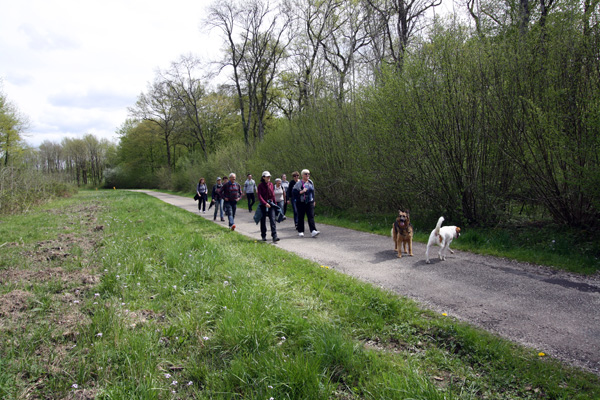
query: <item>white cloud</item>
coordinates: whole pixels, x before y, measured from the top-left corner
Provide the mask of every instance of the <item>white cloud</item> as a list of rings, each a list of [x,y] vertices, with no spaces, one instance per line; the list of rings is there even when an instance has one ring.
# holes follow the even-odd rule
[[[172,0],[168,2],[153,0],[23,0],[4,3],[0,15],[0,52],[3,56],[0,65],[0,78],[4,79],[4,94],[32,121],[26,140],[35,147],[45,140],[59,141],[64,137],[80,137],[90,132],[101,138],[117,139],[115,132],[127,117],[127,107],[134,105],[138,96],[154,78],[158,68],[166,68],[183,54],[191,53],[206,59],[217,59],[221,40],[200,30],[202,21],[205,17],[209,0]]]

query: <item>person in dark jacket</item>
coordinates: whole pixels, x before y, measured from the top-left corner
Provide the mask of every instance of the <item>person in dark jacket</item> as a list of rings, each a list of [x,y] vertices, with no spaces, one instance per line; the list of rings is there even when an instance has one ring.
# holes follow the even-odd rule
[[[223,186],[222,191],[222,195],[224,202],[225,213],[228,217],[229,223],[229,227],[231,230],[235,230],[236,226],[234,221],[237,207],[237,203],[242,196],[242,189],[240,185],[236,181],[236,174],[232,172],[229,176],[229,181]]]
[[[310,171],[307,169],[302,170],[302,179],[294,184],[293,193],[296,200],[296,205],[298,212],[298,221],[297,228],[300,237],[304,237],[304,216],[307,216],[308,223],[312,238],[315,237],[320,233],[316,228],[314,218],[315,194],[314,183],[309,179],[310,175]]]
[[[218,212],[220,210],[220,220],[224,222],[223,207],[223,200],[221,191],[223,186],[222,181],[220,177],[218,177],[215,185],[213,185],[211,196],[214,203],[215,210],[214,212],[214,216],[213,220],[216,220]]]
[[[207,186],[205,182],[205,180],[202,176],[202,179],[201,177],[197,186],[197,197],[199,198],[198,207],[199,212],[205,213],[206,211],[206,203],[208,192]]]
[[[276,229],[275,208],[275,201],[274,186],[270,181],[271,175],[268,170],[262,173],[261,181],[257,189],[258,194],[259,206],[261,209],[262,214],[260,223],[261,235],[263,241],[266,241],[267,228],[266,227],[266,218],[269,218],[272,239],[275,243],[280,240],[277,235]]]
[[[300,175],[298,171],[294,171],[292,174],[292,181],[289,182],[288,188],[286,192],[286,197],[288,205],[289,204],[291,204],[293,212],[294,218],[295,227],[297,228],[298,222],[297,208],[293,194],[293,188],[295,184],[299,181],[299,177]]]

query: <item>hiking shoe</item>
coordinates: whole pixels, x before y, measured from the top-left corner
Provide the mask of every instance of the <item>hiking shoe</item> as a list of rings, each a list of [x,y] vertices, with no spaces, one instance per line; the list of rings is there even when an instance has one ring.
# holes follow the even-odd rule
[[[273,242],[278,242],[280,239],[276,236],[272,238]]]
[[[320,231],[314,230],[311,232],[311,236],[314,237],[315,237],[320,234]]]
[[[233,231],[235,231],[236,225],[235,224],[231,226],[230,229]]]
[[[224,218],[221,218],[221,222],[224,222],[225,221]]]
[[[299,237],[304,237],[304,233],[302,232],[300,232],[299,235]]]
[[[267,241],[266,237],[262,237],[262,241]]]

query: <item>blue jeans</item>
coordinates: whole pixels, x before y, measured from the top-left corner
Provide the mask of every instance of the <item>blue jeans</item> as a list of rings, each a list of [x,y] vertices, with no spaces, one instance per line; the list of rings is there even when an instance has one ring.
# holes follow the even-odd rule
[[[215,200],[215,204],[214,205],[215,209],[214,214],[214,218],[216,219],[218,211],[220,211],[220,217],[222,221],[223,219],[223,206],[224,200],[222,199],[218,199],[220,200]]]
[[[229,227],[233,226],[234,224],[234,220],[237,207],[237,201],[227,201],[224,205],[226,209],[225,213],[227,214],[229,222]]]

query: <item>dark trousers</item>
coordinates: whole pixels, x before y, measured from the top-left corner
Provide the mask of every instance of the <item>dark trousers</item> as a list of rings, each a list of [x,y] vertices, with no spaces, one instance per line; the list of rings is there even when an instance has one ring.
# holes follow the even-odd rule
[[[207,194],[206,193],[202,193],[200,194],[200,198],[198,201],[198,210],[201,211],[205,211],[206,209]]]
[[[267,231],[266,224],[266,219],[268,216],[270,225],[271,235],[273,238],[277,236],[276,227],[276,223],[275,212],[273,207],[268,208],[262,204],[258,206],[261,207],[262,215],[260,223],[261,237],[266,238]]]
[[[246,194],[248,203],[248,208],[250,212],[252,211],[252,207],[255,203],[255,194],[253,193],[248,193]]]
[[[297,209],[296,200],[292,198],[291,202],[294,219],[295,226],[297,227],[298,223],[298,213]]]
[[[304,218],[306,214],[310,231],[311,232],[316,230],[314,219],[314,202],[309,203],[305,203],[297,200],[296,204],[298,220],[297,227],[297,231],[303,233],[305,225],[304,224]]]

